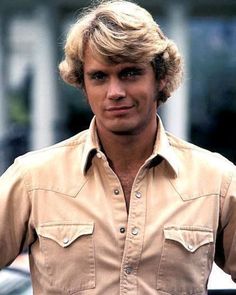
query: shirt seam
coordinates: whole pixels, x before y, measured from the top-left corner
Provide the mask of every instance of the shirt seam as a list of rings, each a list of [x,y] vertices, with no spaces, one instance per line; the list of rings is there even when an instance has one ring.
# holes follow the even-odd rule
[[[169,182],[173,188],[180,198],[184,201],[190,201],[197,198],[205,197],[214,195],[216,196],[220,196],[222,195],[218,192],[214,192],[210,193],[200,194],[197,196],[193,198],[185,199],[183,198],[181,193],[179,193],[179,192],[176,188],[175,186],[169,178],[168,180]]]

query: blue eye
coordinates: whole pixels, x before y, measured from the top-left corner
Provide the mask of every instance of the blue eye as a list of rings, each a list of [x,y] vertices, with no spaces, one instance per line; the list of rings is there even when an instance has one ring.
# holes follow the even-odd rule
[[[130,77],[135,76],[136,75],[136,71],[129,70],[131,71],[127,71],[125,74],[125,76]]]
[[[101,81],[105,79],[106,75],[102,72],[98,71],[100,72],[96,72],[92,74],[91,75],[91,79],[94,80]]]
[[[137,68],[126,68],[128,69],[124,69],[120,74],[121,77],[124,78],[131,78],[131,79],[141,75],[142,74],[142,70]]]

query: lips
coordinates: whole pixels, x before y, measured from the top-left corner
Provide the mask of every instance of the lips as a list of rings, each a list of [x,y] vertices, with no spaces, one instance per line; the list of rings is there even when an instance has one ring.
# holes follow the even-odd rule
[[[132,110],[134,106],[132,105],[122,105],[120,106],[110,106],[106,108],[106,111],[110,114],[116,116],[122,116],[126,115]]]
[[[110,112],[115,111],[128,110],[134,107],[132,106],[134,105],[122,105],[120,106],[110,106],[106,108],[106,111],[112,111]]]

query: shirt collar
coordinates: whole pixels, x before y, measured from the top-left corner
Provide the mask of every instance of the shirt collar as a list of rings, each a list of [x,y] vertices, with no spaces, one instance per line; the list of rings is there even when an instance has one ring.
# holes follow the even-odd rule
[[[87,135],[85,141],[84,150],[83,148],[81,163],[82,173],[85,175],[91,160],[94,154],[100,150],[100,146],[96,130],[95,116],[94,116],[90,124]]]
[[[168,137],[166,133],[161,120],[157,114],[158,127],[157,132],[156,139],[152,155],[151,155],[147,161],[148,163],[153,160],[159,156],[163,159],[165,159],[172,169],[175,175],[178,176],[178,161],[176,156],[169,142]],[[82,155],[82,159],[81,166],[83,174],[85,175],[91,160],[94,155],[100,150],[100,146],[99,141],[96,130],[95,116],[91,122],[85,142],[84,149]]]
[[[157,131],[156,140],[154,146],[153,152],[150,158],[148,160],[153,159],[159,156],[160,157],[167,161],[167,162],[172,169],[176,177],[178,176],[179,166],[177,157],[169,141],[168,136],[164,128],[161,120],[159,116],[157,115],[158,128]]]

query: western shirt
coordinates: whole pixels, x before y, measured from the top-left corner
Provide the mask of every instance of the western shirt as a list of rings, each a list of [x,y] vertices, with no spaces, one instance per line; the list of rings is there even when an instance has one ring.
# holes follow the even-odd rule
[[[58,295],[62,294],[85,295],[157,295],[182,295],[207,294],[207,283],[214,259],[236,281],[236,169],[233,164],[220,155],[205,150],[179,139],[165,131],[159,118],[156,140],[152,154],[139,169],[133,184],[130,199],[129,214],[127,213],[123,190],[120,181],[109,165],[106,155],[102,152],[97,135],[95,119],[93,119],[89,129],[80,133],[73,137],[53,146],[21,156],[15,162],[0,178],[0,268],[10,264],[24,248],[28,247],[34,295]]]

